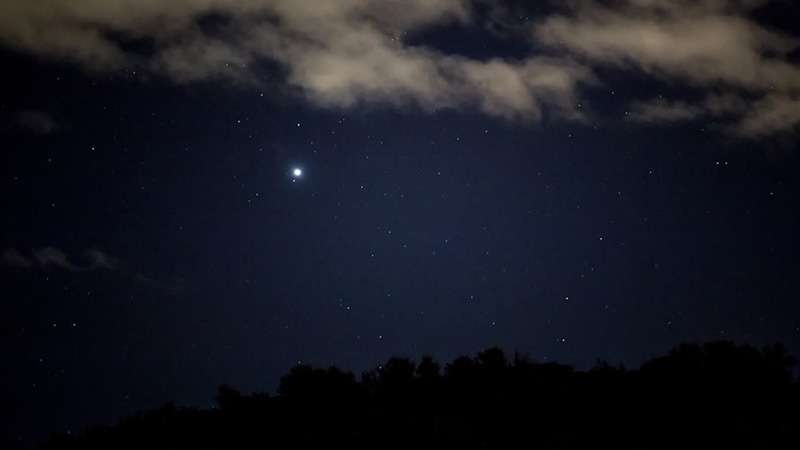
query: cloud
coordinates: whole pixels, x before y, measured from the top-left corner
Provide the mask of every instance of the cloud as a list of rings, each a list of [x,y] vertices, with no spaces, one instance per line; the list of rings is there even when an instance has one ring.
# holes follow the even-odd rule
[[[101,251],[94,249],[86,251],[88,263],[83,265],[73,262],[64,251],[54,247],[43,247],[32,251],[30,256],[26,256],[15,249],[8,249],[3,252],[0,261],[4,265],[11,268],[31,270],[34,269],[56,269],[74,272],[96,270],[100,269],[111,270],[116,268],[118,263],[116,259]]]
[[[649,0],[624,0],[613,2],[577,2],[566,12],[549,17],[534,26],[534,37],[546,45],[573,53],[592,64],[626,70],[637,70],[661,80],[684,84],[692,88],[719,90],[728,98],[743,95],[757,97],[748,112],[740,111],[732,128],[740,136],[755,137],[792,129],[798,125],[797,115],[789,111],[800,92],[800,66],[790,62],[789,54],[800,47],[800,40],[767,28],[749,18],[750,10],[767,2],[761,1],[690,0],[663,1]],[[666,121],[685,120],[716,112],[708,105],[689,105],[684,103],[660,104],[638,105],[639,118],[646,121]]]
[[[35,134],[47,135],[56,132],[59,128],[58,123],[47,113],[43,111],[33,110],[28,110],[17,113],[16,118],[17,124],[24,129]]]
[[[453,23],[468,24],[472,19],[472,2],[465,0],[351,0],[329,1],[307,0],[70,0],[41,0],[34,2],[1,2],[0,7],[0,43],[38,55],[77,63],[92,71],[146,69],[181,83],[212,79],[223,79],[242,84],[259,84],[259,75],[254,68],[261,61],[274,61],[285,69],[287,84],[313,103],[325,107],[347,108],[371,102],[399,106],[412,105],[426,111],[466,107],[475,108],[487,114],[512,119],[538,120],[547,114],[569,119],[579,119],[581,115],[574,105],[579,85],[594,81],[590,70],[566,58],[547,58],[537,55],[517,60],[494,59],[483,61],[447,54],[428,47],[407,45],[402,38],[409,33],[428,27]],[[130,51],[138,45],[143,51]]]
[[[87,250],[86,254],[89,260],[91,269],[104,269],[111,270],[115,269],[118,265],[118,260],[115,258],[99,250],[91,249],[92,250]]]
[[[742,117],[753,109],[753,103],[738,95],[730,94],[710,94],[703,100],[692,103],[684,101],[669,101],[661,97],[645,101],[635,101],[631,103],[631,111],[630,118],[635,121],[650,123],[666,123],[686,121],[709,117],[717,119],[735,117]],[[736,132],[736,126],[730,130]]]
[[[323,106],[348,107],[362,103],[379,102],[397,105],[411,104],[429,111],[448,108],[475,107],[487,114],[509,118],[541,118],[545,108],[561,117],[580,118],[574,100],[578,84],[592,82],[593,77],[590,70],[567,59],[546,58],[535,56],[520,60],[505,60],[498,58],[482,61],[446,54],[429,48],[406,46],[400,37],[405,33],[435,24],[469,21],[469,10],[465,2],[444,0],[431,2],[416,0],[408,2],[360,1],[337,3],[344,6],[328,6],[317,12],[319,4],[279,2],[278,15],[282,18],[281,25],[259,28],[254,40],[262,54],[269,55],[287,68],[287,82],[296,87],[312,101]]]
[[[673,102],[668,102],[658,99],[658,100],[646,102],[635,102],[632,104],[631,119],[639,122],[656,123],[675,122],[691,120],[700,116],[705,113],[702,108],[681,101]]]
[[[746,18],[746,8],[731,8],[732,2],[710,0],[674,1],[626,0],[621,7],[613,8],[598,2],[583,2],[569,15],[556,15],[545,20],[535,28],[536,35],[542,42],[570,50],[599,63],[623,67],[632,66],[654,75],[666,78],[676,77],[693,84],[706,85],[717,82],[748,89],[796,89],[800,87],[800,68],[787,62],[783,58],[800,44],[798,40],[767,29]]]
[[[532,49],[527,56],[513,59],[499,57],[479,59],[444,52],[421,44],[410,45],[406,36],[433,27],[451,25],[479,28],[476,4],[496,11],[489,16],[503,17],[503,7],[481,0],[70,0],[40,0],[30,2],[0,1],[0,44],[42,57],[77,63],[89,71],[144,70],[180,83],[219,79],[244,86],[261,84],[263,62],[277,64],[287,86],[313,104],[327,108],[349,108],[366,104],[382,104],[398,107],[411,106],[424,111],[470,108],[488,115],[513,120],[537,121],[549,116],[564,120],[583,120],[581,94],[586,86],[613,81],[597,78],[598,68],[643,74],[657,81],[706,91],[706,95],[741,99],[748,107],[719,114],[707,101],[694,104],[680,98],[663,105],[639,101],[633,105],[638,122],[663,123],[717,116],[729,121],[731,131],[742,137],[758,137],[796,129],[798,122],[792,110],[800,92],[800,68],[790,57],[800,46],[798,38],[769,29],[751,18],[753,10],[766,4],[767,0],[576,0],[558,3],[561,9],[540,15],[526,31]]]
[[[744,136],[755,137],[770,135],[788,128],[800,128],[800,95],[796,94],[792,96],[776,94],[772,94],[765,97],[755,103],[752,108],[744,115],[735,131]]]
[[[50,268],[50,267],[62,269],[70,271],[75,271],[80,270],[79,267],[72,263],[64,252],[58,249],[51,247],[47,247],[33,251],[33,259],[43,268]]]
[[[747,138],[757,138],[771,135],[791,129],[800,127],[800,95],[778,94],[769,94],[754,101],[749,101],[739,96],[729,94],[725,95],[710,95],[704,101],[693,104],[681,101],[667,102],[662,99],[633,103],[631,117],[635,121],[651,123],[665,123],[686,121],[702,118],[724,119],[732,117],[738,119],[726,128],[729,133]]]
[[[29,259],[16,250],[12,249],[6,249],[0,257],[0,261],[3,265],[14,268],[21,269],[29,269],[33,267],[34,263]]]

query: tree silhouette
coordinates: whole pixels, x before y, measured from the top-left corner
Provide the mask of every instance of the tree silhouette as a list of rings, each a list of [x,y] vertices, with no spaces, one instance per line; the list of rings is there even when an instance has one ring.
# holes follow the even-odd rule
[[[632,371],[600,361],[587,372],[554,363],[539,363],[517,353],[510,361],[500,348],[489,348],[473,357],[462,356],[442,367],[428,355],[418,362],[396,357],[357,378],[352,374],[333,367],[326,369],[297,365],[281,378],[276,396],[242,393],[227,385],[218,388],[216,409],[179,408],[171,404],[130,417],[111,427],[95,427],[76,436],[53,435],[44,449],[209,449],[322,448],[507,448],[520,445],[546,449],[576,448],[655,449],[694,447],[721,448],[793,448],[800,440],[800,388],[791,371],[796,361],[779,345],[760,350],[727,342],[684,344]]]

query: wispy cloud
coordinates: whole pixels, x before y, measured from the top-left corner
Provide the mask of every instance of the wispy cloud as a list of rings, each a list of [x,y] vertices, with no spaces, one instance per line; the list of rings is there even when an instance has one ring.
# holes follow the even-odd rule
[[[0,260],[4,266],[20,269],[28,269],[33,268],[34,262],[30,259],[26,257],[15,249],[6,249],[2,254]]]
[[[99,250],[95,249],[86,250],[86,254],[88,258],[90,263],[90,267],[96,269],[101,269],[112,270],[118,267],[119,261],[115,258]]]
[[[81,271],[102,270],[114,270],[118,264],[117,259],[99,250],[93,249],[85,251],[86,259],[83,263],[74,262],[64,251],[54,247],[43,247],[32,251],[28,256],[15,249],[5,249],[0,260],[4,266],[17,269],[29,270],[38,269],[52,269],[76,272]]]
[[[72,263],[64,252],[56,248],[50,247],[46,247],[33,251],[33,259],[43,268],[55,268],[72,271],[81,270],[78,266]]]
[[[704,110],[696,106],[681,101],[673,102],[667,102],[661,99],[644,102],[634,102],[631,106],[632,111],[630,115],[631,119],[639,122],[656,123],[676,122],[692,120],[704,114]]]
[[[55,119],[49,114],[43,111],[35,110],[25,110],[16,114],[16,120],[18,125],[25,130],[32,133],[44,135],[55,133],[59,128],[59,126]]]

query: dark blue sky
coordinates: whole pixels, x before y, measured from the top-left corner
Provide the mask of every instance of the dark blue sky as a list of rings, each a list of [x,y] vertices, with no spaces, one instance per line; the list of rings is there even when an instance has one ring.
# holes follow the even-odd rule
[[[299,361],[363,371],[394,355],[447,359],[495,345],[542,360],[557,360],[585,367],[600,359],[634,365],[683,341],[726,339],[759,345],[783,341],[796,355],[800,350],[800,265],[798,261],[798,140],[791,114],[779,106],[797,100],[797,87],[789,81],[762,92],[757,81],[711,76],[710,87],[644,55],[639,68],[595,63],[591,50],[577,50],[572,62],[587,66],[595,80],[577,89],[577,96],[545,91],[538,107],[525,104],[517,117],[514,95],[466,102],[394,85],[329,91],[295,73],[294,59],[258,59],[247,68],[258,84],[212,75],[188,80],[141,64],[99,68],[0,38],[4,46],[0,93],[4,161],[0,169],[2,204],[0,338],[3,421],[9,437],[29,441],[50,431],[74,431],[171,400],[188,405],[211,405],[217,385],[226,382],[247,391],[273,391],[279,377]],[[484,62],[493,57],[522,58],[539,44],[522,43],[516,27],[546,19],[552,11],[493,10],[478,2],[471,24],[432,26],[407,37],[406,45]],[[750,110],[759,110],[761,97],[775,99],[765,123],[788,122],[775,129],[738,108],[718,117],[706,94],[734,96]],[[782,24],[774,12],[734,10],[747,20],[777,30]],[[635,102],[668,97],[667,113]],[[144,59],[152,52],[126,41],[119,47]],[[224,14],[204,21],[205,28],[229,27]],[[568,118],[562,100],[584,115],[580,121]],[[465,83],[448,96],[485,87]],[[642,13],[619,7],[620,14],[634,21]],[[502,88],[502,70],[488,79]],[[788,52],[782,62],[793,68],[795,54]],[[292,168],[301,167],[304,175],[293,181]],[[547,49],[550,58],[568,51]]]

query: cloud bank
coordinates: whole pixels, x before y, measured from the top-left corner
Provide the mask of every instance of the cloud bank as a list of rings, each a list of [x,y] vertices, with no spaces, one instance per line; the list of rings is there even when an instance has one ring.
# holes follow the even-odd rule
[[[238,83],[258,83],[258,75],[251,67],[262,60],[275,61],[286,70],[286,82],[315,104],[328,107],[348,107],[364,103],[385,103],[393,105],[413,105],[429,112],[449,108],[474,107],[487,114],[513,119],[539,119],[546,113],[569,119],[580,119],[580,112],[575,108],[578,84],[592,81],[590,70],[567,59],[538,56],[512,61],[498,59],[482,61],[442,53],[429,48],[404,45],[402,35],[426,27],[451,23],[469,23],[471,16],[470,2],[459,0],[351,0],[329,1],[305,0],[70,0],[42,0],[34,2],[3,2],[0,6],[0,43],[45,57],[75,62],[92,71],[142,68],[166,76],[179,83],[211,79],[231,80]],[[144,51],[125,50],[137,43]]]
[[[730,131],[744,137],[758,137],[796,129],[800,121],[796,108],[800,99],[800,67],[789,57],[800,45],[799,39],[771,30],[751,19],[751,11],[767,2],[756,0],[633,0],[564,2],[569,6],[535,19],[521,38],[530,40],[532,52],[524,58],[506,59],[499,57],[479,60],[407,43],[407,34],[441,25],[478,26],[475,12],[476,0],[169,0],[41,0],[34,2],[0,2],[0,44],[40,56],[79,64],[90,71],[145,70],[181,83],[212,79],[244,84],[259,84],[258,64],[267,61],[278,64],[285,75],[285,82],[316,106],[346,108],[368,103],[415,107],[425,111],[470,107],[492,116],[515,120],[536,121],[548,116],[564,120],[582,120],[581,96],[587,86],[613,81],[598,79],[595,68],[605,68],[642,73],[657,80],[707,92],[708,99],[695,105],[676,98],[671,105],[636,103],[637,117],[652,124],[711,117],[727,121]],[[714,98],[733,98],[746,107],[722,111],[713,107]]]

